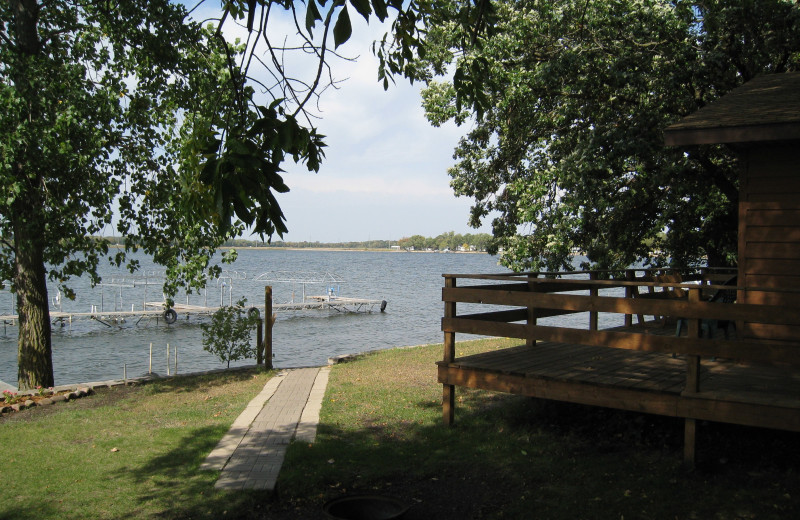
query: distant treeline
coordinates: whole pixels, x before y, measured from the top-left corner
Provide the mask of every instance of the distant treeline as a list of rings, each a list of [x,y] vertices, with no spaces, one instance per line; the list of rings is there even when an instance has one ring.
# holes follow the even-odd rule
[[[224,247],[254,247],[295,248],[299,249],[308,248],[354,249],[388,249],[397,244],[397,241],[377,240],[373,240],[362,242],[339,242],[331,243],[315,241],[313,242],[309,241],[295,242],[290,241],[274,240],[270,243],[265,241],[241,239],[225,241]]]
[[[280,241],[274,241],[270,243],[254,240],[237,239],[226,242],[224,246],[237,247],[273,247],[296,248],[322,248],[345,249],[399,249],[421,251],[431,250],[436,251],[485,251],[492,237],[488,234],[459,234],[452,231],[434,237],[425,237],[421,235],[415,235],[397,240],[372,240],[360,242],[334,242],[304,241],[300,242]]]
[[[360,242],[334,242],[306,241],[296,242],[279,240],[270,242],[250,239],[239,239],[229,240],[224,243],[224,247],[261,247],[294,248],[369,249],[398,249],[420,251],[430,250],[435,251],[485,251],[492,238],[489,234],[484,233],[474,234],[459,234],[452,231],[434,237],[425,237],[421,235],[415,235],[397,240],[371,240]],[[124,238],[117,237],[102,237],[112,244],[124,244]]]
[[[433,238],[416,235],[398,240],[397,244],[401,249],[451,251],[485,251],[492,239],[491,235],[486,233],[470,234],[457,234],[451,231]]]

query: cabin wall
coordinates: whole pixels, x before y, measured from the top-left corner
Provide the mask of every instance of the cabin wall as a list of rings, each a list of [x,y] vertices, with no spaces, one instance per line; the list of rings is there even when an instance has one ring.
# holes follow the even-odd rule
[[[783,144],[755,145],[743,153],[744,165],[740,176],[739,261],[738,285],[750,288],[791,289],[800,289],[800,163],[797,152],[800,146],[797,141]],[[780,305],[797,302],[798,294],[747,290],[740,292],[738,300],[749,303]],[[800,337],[798,328],[757,326],[744,324],[744,336],[765,339],[788,339]]]

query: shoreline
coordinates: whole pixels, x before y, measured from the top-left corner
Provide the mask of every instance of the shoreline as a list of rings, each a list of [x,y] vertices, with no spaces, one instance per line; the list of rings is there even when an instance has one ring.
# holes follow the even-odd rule
[[[444,254],[488,254],[486,251],[424,251],[416,250],[412,251],[380,248],[347,248],[325,247],[307,247],[261,246],[220,246],[217,250],[273,250],[296,251],[339,252],[372,252],[379,253],[383,252],[394,253],[413,253]]]

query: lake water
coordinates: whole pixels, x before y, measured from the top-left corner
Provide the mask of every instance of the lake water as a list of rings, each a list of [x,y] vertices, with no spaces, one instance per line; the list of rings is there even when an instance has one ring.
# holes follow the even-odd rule
[[[279,312],[273,333],[274,366],[282,368],[325,364],[329,357],[370,350],[443,341],[440,323],[444,308],[441,299],[442,273],[500,273],[508,270],[497,265],[497,257],[482,254],[267,250],[243,249],[224,277],[209,284],[207,291],[189,297],[189,304],[214,306],[245,296],[251,304],[263,304],[265,283],[252,280],[259,274],[270,271],[333,272],[346,281],[341,287],[341,296],[387,300],[386,313],[356,314],[344,314],[333,311],[305,311]],[[178,349],[178,373],[185,373],[224,367],[220,360],[203,350],[201,324],[204,318],[179,316],[177,323],[169,326],[161,320],[146,319],[108,326],[85,319],[53,328],[53,359],[56,385],[122,378],[125,364],[129,378],[148,372],[150,342],[153,346],[153,371],[163,375],[167,366],[166,349],[168,342],[171,349],[170,365],[174,366],[174,350]],[[88,312],[94,307],[106,310],[140,310],[144,301],[159,301],[162,297],[159,285],[141,285],[143,274],[156,283],[160,274],[141,256],[142,267],[136,287],[130,287],[133,275],[108,268],[102,273],[104,282],[119,285],[90,288],[86,280],[76,280],[70,285],[77,293],[76,301],[58,300],[57,292],[51,287],[51,309],[69,312]],[[17,377],[17,326],[4,325],[0,332],[0,380],[14,385]],[[276,303],[290,300],[293,290],[297,299],[302,298],[302,285],[273,283]],[[7,290],[0,292],[0,314],[13,314],[13,296]],[[308,294],[320,294],[324,286],[308,286]],[[175,302],[186,303],[186,296],[178,296]],[[253,364],[253,359],[231,364]]]

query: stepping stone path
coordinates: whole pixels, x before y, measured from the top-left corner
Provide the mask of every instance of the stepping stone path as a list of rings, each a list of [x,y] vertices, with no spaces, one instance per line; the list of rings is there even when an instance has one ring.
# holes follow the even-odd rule
[[[201,470],[222,470],[215,487],[221,489],[241,489],[274,490],[287,448],[292,439],[303,442],[314,443],[321,406],[327,384],[330,367],[286,370],[269,380],[260,394],[252,400],[201,466]]]

